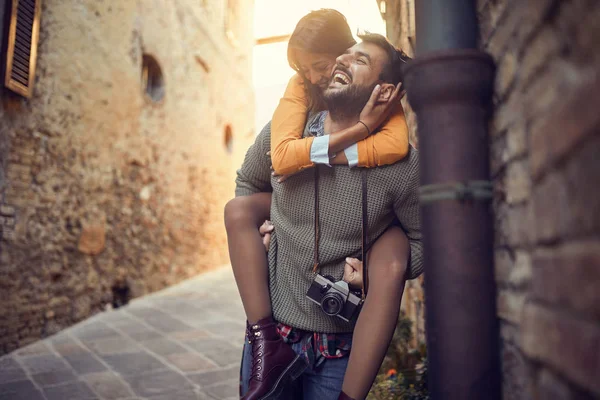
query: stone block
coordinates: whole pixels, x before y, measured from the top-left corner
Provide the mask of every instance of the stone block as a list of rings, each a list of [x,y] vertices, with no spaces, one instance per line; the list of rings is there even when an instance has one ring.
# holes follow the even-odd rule
[[[517,325],[521,325],[523,309],[526,299],[526,292],[507,289],[499,289],[497,299],[498,316],[503,319]]]
[[[568,205],[567,183],[563,174],[555,173],[547,177],[534,186],[532,196],[533,201],[535,238],[538,243],[544,243],[551,242],[559,238],[563,233],[567,231],[568,221],[570,211]]]
[[[490,169],[491,177],[493,178],[495,186],[501,185],[504,188],[504,175],[503,173],[506,166],[507,159],[506,155],[507,147],[507,138],[506,131],[502,133],[494,133],[493,141],[490,146]]]
[[[14,369],[0,370],[0,385],[11,382],[21,381],[29,379],[27,375],[23,369],[19,368],[20,369]]]
[[[581,314],[585,315],[600,322],[600,303],[598,299],[598,282],[600,282],[600,240],[594,239],[588,239],[575,242],[566,243],[556,247],[538,250],[534,253],[533,262],[532,296],[544,302],[558,307],[569,308]]]
[[[99,373],[86,375],[83,379],[92,390],[104,399],[121,399],[133,397],[134,395],[130,388],[128,386],[122,379],[111,372],[106,372],[104,373]]]
[[[505,163],[519,157],[526,155],[528,151],[527,134],[527,127],[525,123],[520,122],[513,125],[507,130],[506,140]]]
[[[76,381],[78,379],[72,371],[68,369],[62,370],[50,371],[33,375],[32,379],[37,385],[41,387],[57,385]]]
[[[84,382],[73,382],[44,388],[43,390],[45,395],[48,400],[94,400],[98,398]]]
[[[74,369],[78,375],[85,375],[91,373],[101,372],[107,369],[104,364],[99,361],[96,357],[90,353],[86,352],[79,353],[75,353],[65,354],[63,357],[71,366]]]
[[[155,330],[139,322],[130,321],[132,322],[120,324],[115,326],[119,331],[123,332],[132,339],[136,341],[145,341],[155,339],[162,337],[162,334]]]
[[[106,239],[106,235],[105,228],[104,224],[90,224],[83,227],[81,235],[79,239],[78,245],[78,249],[81,253],[92,255],[96,255],[100,253],[104,250]]]
[[[166,370],[150,373],[146,373],[142,375],[128,376],[124,378],[131,387],[135,394],[142,397],[147,397],[169,393],[175,393],[179,391],[193,388],[187,379],[182,375],[171,370]]]
[[[185,373],[198,372],[202,372],[213,369],[217,369],[217,365],[213,362],[202,356],[201,355],[189,352],[184,353],[180,353],[168,355],[165,357],[169,363],[177,368],[181,371]]]
[[[8,217],[14,217],[16,213],[16,210],[14,206],[3,204],[1,204],[0,207],[0,215]]]
[[[530,358],[550,366],[576,384],[596,394],[600,394],[600,382],[597,378],[600,374],[600,326],[595,322],[586,321],[569,314],[550,309],[534,303],[528,303],[525,308],[522,327],[523,341],[523,350]]]
[[[529,82],[531,82],[537,78],[537,74],[549,64],[551,60],[557,57],[559,53],[567,44],[565,38],[560,36],[552,26],[545,24],[542,28],[524,50],[522,59],[519,65],[519,76],[522,81],[525,88],[527,87]]]
[[[534,186],[533,192],[536,233],[537,242],[550,242],[559,238],[592,235],[600,230],[600,214],[590,211],[600,208],[600,188],[594,185],[590,185],[590,182],[597,182],[600,178],[600,159],[596,156],[600,150],[600,135],[588,141],[586,145],[579,148],[562,168],[549,173]]]
[[[531,182],[528,163],[527,160],[520,160],[509,163],[506,170],[506,200],[508,204],[514,204],[522,202],[529,199],[531,191]]]
[[[514,86],[519,65],[516,52],[509,50],[501,57],[498,63],[497,68],[495,86],[495,94],[501,98],[504,98],[510,89]]]
[[[83,341],[91,341],[101,339],[105,339],[109,338],[120,337],[119,331],[118,332],[107,325],[101,322],[102,321],[89,321],[75,327],[71,330],[72,335],[76,336],[78,338]]]
[[[189,374],[187,375],[190,380],[198,384],[203,387],[209,386],[218,383],[222,383],[234,379],[239,378],[239,365],[237,366],[232,366],[224,369],[211,371],[195,374]]]
[[[595,235],[600,231],[600,213],[591,210],[600,210],[600,186],[594,183],[600,182],[600,149],[600,134],[597,134],[584,142],[570,157],[564,168],[565,180],[567,184],[568,206],[568,235],[576,237]]]
[[[207,393],[215,398],[226,399],[234,397],[239,396],[239,380],[233,379],[232,380],[222,383],[214,385],[204,388]]]
[[[240,348],[225,341],[214,339],[207,339],[188,343],[187,345],[199,352],[222,367],[228,366],[235,363],[239,364],[242,352]]]
[[[515,259],[514,266],[511,271],[509,277],[508,281],[512,288],[519,290],[527,290],[531,281],[532,277],[532,259],[531,254],[527,251],[521,250],[517,250],[515,254]]]
[[[41,373],[68,369],[68,366],[63,359],[53,354],[49,354],[45,355],[29,356],[20,358],[19,361],[27,371],[31,374],[36,374]]]
[[[124,376],[131,375],[138,375],[143,373],[147,373],[169,369],[165,364],[155,357],[144,351],[139,352],[120,354],[102,355],[101,358],[115,371]]]
[[[29,346],[23,348],[16,352],[17,356],[39,355],[49,354],[52,352],[49,348],[45,343],[40,341]]]
[[[526,247],[533,242],[534,235],[533,230],[534,226],[533,221],[534,216],[533,212],[533,208],[530,203],[525,203],[508,208],[507,212],[507,228],[506,232],[507,236],[507,243],[511,246],[518,248]]]
[[[139,351],[140,349],[139,345],[135,342],[127,338],[123,337],[111,337],[113,338],[102,339],[91,341],[86,341],[86,346],[93,352],[97,354],[108,354],[123,353]]]
[[[578,145],[591,135],[596,133],[600,122],[600,115],[597,111],[596,105],[600,98],[600,78],[593,74],[579,72],[579,76],[575,79],[577,83],[566,93],[561,93],[561,101],[557,103],[554,110],[543,118],[539,118],[531,126],[531,170],[535,181],[539,180],[548,169],[566,156]],[[576,74],[576,71],[568,71],[572,74]]]
[[[565,92],[568,88],[569,82],[567,82],[565,76],[570,73],[571,66],[563,62],[550,63],[546,69],[540,71],[536,78],[532,80],[526,89],[519,87],[520,100],[519,101],[519,112],[522,118],[528,121],[544,120],[551,114],[555,112],[557,107],[559,107],[564,98]],[[530,147],[534,145],[530,142]]]
[[[594,396],[584,392],[574,386],[552,371],[546,368],[543,368],[538,375],[537,384],[537,398],[541,399],[564,400],[590,400],[594,399]]]
[[[47,400],[42,394],[34,385],[31,381],[25,380],[21,381],[12,382],[0,385],[0,400]]]
[[[165,338],[158,338],[156,339],[148,340],[141,343],[147,349],[156,354],[163,356],[167,356],[171,354],[182,353],[186,352],[186,349],[176,342]]]

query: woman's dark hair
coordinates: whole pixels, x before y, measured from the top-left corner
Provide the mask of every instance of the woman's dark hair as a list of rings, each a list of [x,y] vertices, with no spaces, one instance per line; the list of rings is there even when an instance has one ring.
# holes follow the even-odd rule
[[[297,25],[289,40],[288,47],[288,62],[291,67],[298,72],[303,79],[309,95],[309,108],[313,110],[322,108],[322,102],[320,90],[309,82],[303,74],[299,64],[295,57],[295,50],[298,49],[311,53],[340,55],[356,43],[346,19],[341,13],[333,9],[320,9],[309,13],[300,20]]]

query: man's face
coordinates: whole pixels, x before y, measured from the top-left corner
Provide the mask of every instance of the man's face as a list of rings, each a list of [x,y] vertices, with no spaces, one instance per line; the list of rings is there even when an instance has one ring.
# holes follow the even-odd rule
[[[332,77],[324,94],[327,96],[332,94],[337,97],[343,93],[357,90],[352,86],[357,86],[373,88],[379,82],[379,78],[384,66],[388,61],[388,57],[385,51],[378,46],[372,43],[361,42],[353,46],[336,59],[336,65],[333,70]]]
[[[345,53],[338,57],[327,89],[323,92],[323,97],[332,118],[340,118],[357,116],[368,101],[376,84],[380,82],[380,75],[385,65],[388,61],[388,57],[385,51],[375,44],[362,42],[352,47]]]

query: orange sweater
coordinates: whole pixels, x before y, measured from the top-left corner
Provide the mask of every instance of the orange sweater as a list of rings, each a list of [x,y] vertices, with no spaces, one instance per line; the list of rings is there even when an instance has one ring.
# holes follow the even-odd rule
[[[271,154],[272,164],[275,172],[281,175],[294,173],[300,170],[315,165],[310,159],[310,155],[313,137],[302,138],[303,129],[306,123],[308,105],[305,88],[302,80],[298,75],[294,75],[289,82],[283,97],[275,111],[271,124]],[[373,167],[392,164],[405,157],[408,153],[409,144],[408,137],[408,129],[403,109],[399,102],[397,109],[378,132],[357,143],[359,160],[358,167]]]

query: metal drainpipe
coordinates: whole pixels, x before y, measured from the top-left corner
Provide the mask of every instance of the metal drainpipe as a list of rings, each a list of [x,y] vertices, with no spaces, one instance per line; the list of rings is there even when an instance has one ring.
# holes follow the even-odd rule
[[[491,185],[489,181],[488,124],[495,70],[492,58],[477,49],[477,21],[474,0],[416,0],[417,56],[407,67],[405,79],[409,100],[418,117],[421,178],[421,209],[425,256],[425,282],[427,338],[429,365],[429,388],[434,400],[470,399],[500,400],[499,333],[496,312],[496,289],[493,270],[493,235],[490,205]]]

